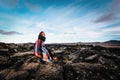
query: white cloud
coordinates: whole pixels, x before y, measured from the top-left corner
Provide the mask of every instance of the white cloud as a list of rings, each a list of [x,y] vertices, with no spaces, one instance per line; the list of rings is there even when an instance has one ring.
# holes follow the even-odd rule
[[[115,27],[109,28],[108,28],[103,31],[107,32],[118,32],[119,31],[120,33],[120,26]]]
[[[106,34],[106,31],[115,30],[119,29],[112,29],[112,28],[105,31],[100,31],[100,28],[104,26],[106,24],[104,23],[97,23],[99,24],[92,23],[97,15],[94,15],[97,13],[93,12],[78,17],[73,15],[77,14],[79,13],[75,11],[79,8],[68,6],[63,8],[58,9],[54,7],[49,7],[41,16],[37,15],[32,15],[29,17],[28,17],[25,15],[21,17],[22,16],[17,16],[9,15],[6,17],[13,21],[14,22],[12,28],[11,26],[11,30],[14,30],[18,32],[21,32],[25,35],[17,36],[10,36],[5,39],[1,39],[2,41],[15,42],[35,42],[35,41],[37,38],[40,31],[45,31],[47,39],[46,42],[49,43],[69,42],[89,41],[97,41],[103,39],[104,34]],[[45,17],[42,17],[43,16]]]

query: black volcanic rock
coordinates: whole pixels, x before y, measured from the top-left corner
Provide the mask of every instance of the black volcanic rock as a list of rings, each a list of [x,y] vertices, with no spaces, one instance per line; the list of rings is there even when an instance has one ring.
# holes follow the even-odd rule
[[[53,52],[53,56],[56,56],[58,59],[49,63],[44,63],[40,62],[40,59],[35,56],[34,57],[33,51],[34,45],[33,43],[17,44],[10,44],[0,43],[0,80],[119,80],[120,78],[120,49],[118,45],[118,48],[114,47],[102,47],[98,45],[97,46],[93,45],[79,44],[74,43],[70,44],[50,44],[46,45],[49,50],[52,54]]]
[[[0,55],[8,55],[9,53],[9,49],[0,49]]]
[[[99,56],[99,54],[95,54],[95,55],[90,56],[86,58],[85,59],[86,62],[97,62],[99,60],[97,60]]]
[[[96,63],[97,64],[83,63],[74,63],[70,65],[65,65],[64,68],[64,80],[119,80],[119,72],[117,71],[116,73],[116,70],[113,70],[106,66]]]

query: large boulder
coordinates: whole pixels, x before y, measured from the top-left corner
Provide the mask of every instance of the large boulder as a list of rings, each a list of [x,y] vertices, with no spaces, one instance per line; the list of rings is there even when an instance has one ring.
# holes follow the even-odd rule
[[[113,70],[109,68],[106,68],[106,66],[96,63],[95,64],[85,63],[72,63],[74,64],[65,65],[64,68],[64,74],[63,72],[64,76],[64,80],[119,80],[119,73],[117,72],[118,73],[114,72],[117,70]]]
[[[35,79],[38,80],[63,80],[63,70],[62,66],[61,66],[57,64],[49,63],[47,64],[41,64],[38,69],[36,73]]]

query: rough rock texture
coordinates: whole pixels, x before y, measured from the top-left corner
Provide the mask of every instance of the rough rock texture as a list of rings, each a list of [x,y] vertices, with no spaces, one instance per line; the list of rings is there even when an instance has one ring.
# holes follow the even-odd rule
[[[120,48],[110,47],[109,48],[98,46],[89,45],[79,44],[51,44],[47,45],[47,47],[51,52],[55,56],[57,56],[58,60],[50,62],[51,63],[44,63],[40,62],[39,58],[35,57],[33,53],[33,48],[34,44],[30,43],[20,44],[10,44],[0,43],[0,80],[119,80],[120,78]]]

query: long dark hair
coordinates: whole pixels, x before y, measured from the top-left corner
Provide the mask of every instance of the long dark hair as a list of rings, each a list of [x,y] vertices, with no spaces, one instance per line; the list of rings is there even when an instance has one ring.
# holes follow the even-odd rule
[[[46,34],[42,31],[41,31],[38,36],[38,40],[39,39],[43,41],[47,40],[46,39],[46,37],[41,34]]]

